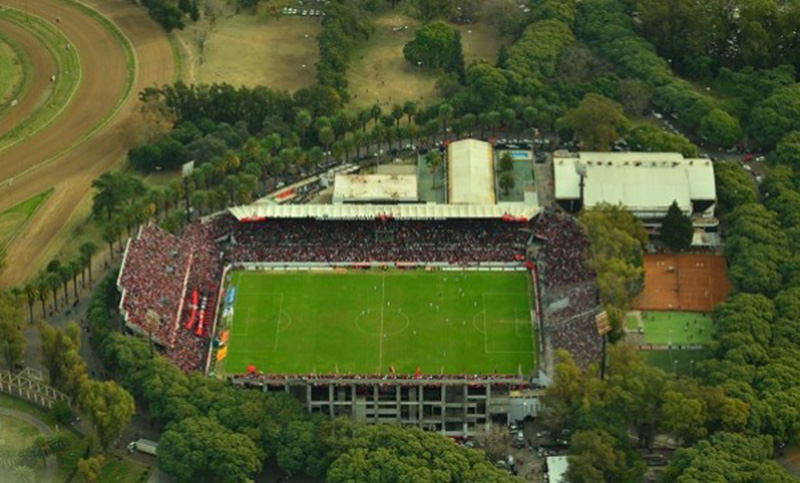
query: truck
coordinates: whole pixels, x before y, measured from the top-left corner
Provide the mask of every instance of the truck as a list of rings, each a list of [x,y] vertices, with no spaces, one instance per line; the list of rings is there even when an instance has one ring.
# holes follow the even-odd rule
[[[130,455],[136,450],[149,455],[156,456],[158,443],[150,440],[143,439],[139,439],[131,442],[126,446]]]

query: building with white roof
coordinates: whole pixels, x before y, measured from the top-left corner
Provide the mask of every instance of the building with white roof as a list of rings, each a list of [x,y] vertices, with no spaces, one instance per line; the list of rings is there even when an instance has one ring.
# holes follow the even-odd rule
[[[683,212],[692,218],[696,226],[716,226],[717,221],[714,217],[716,193],[713,164],[709,159],[687,159],[678,153],[614,152],[593,152],[571,153],[563,151],[555,153],[553,159],[555,198],[566,209],[576,211],[584,208],[591,209],[601,204],[623,205],[647,225],[659,223],[672,203],[676,202]]]
[[[568,456],[550,456],[546,458],[548,479],[548,483],[567,483],[566,474],[568,467]]]
[[[366,175],[350,174],[336,174],[334,182],[333,204],[350,203],[415,203],[419,200],[417,175],[383,174],[370,174]]]
[[[466,139],[450,143],[447,153],[448,204],[494,205],[497,199],[495,189],[493,148],[489,143],[473,139]]]

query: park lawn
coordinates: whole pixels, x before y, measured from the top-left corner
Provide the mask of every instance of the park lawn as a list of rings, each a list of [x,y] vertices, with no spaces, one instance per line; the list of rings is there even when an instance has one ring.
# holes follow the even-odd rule
[[[120,458],[115,455],[107,455],[106,460],[99,475],[98,481],[102,483],[136,483],[142,481],[146,481],[151,471],[151,467],[128,458]]]
[[[6,247],[11,241],[24,227],[37,210],[52,193],[53,189],[48,189],[8,209],[0,214],[0,249]]]
[[[350,106],[356,108],[370,107],[377,102],[383,106],[385,111],[390,109],[393,104],[402,104],[408,100],[415,100],[421,105],[433,103],[439,97],[434,86],[441,73],[410,65],[403,57],[403,48],[407,42],[413,40],[415,31],[422,25],[419,21],[404,14],[397,10],[390,10],[371,17],[374,30],[369,40],[354,51],[347,77],[352,98]],[[494,65],[500,45],[511,45],[511,39],[500,35],[493,27],[483,24],[453,25],[461,32],[465,63],[467,67],[474,61],[485,60]],[[395,33],[394,28],[404,28]]]
[[[371,271],[367,272],[235,272],[231,281],[236,291],[225,373],[243,373],[250,363],[263,372],[297,374],[320,373],[363,374],[388,373],[393,366],[398,374],[412,374],[418,366],[424,374],[528,374],[538,366],[534,330],[530,318],[530,299],[526,273],[477,272]]]
[[[79,436],[71,431],[59,428],[60,432],[66,436],[69,442],[69,449],[63,457],[59,459],[56,475],[56,481],[67,481],[74,471],[78,461],[82,457],[88,446],[89,442],[87,438]],[[55,431],[58,426],[51,413],[20,399],[4,394],[0,394],[0,407],[8,408],[27,413],[46,423]],[[1,477],[0,481],[5,481]]]
[[[24,74],[23,65],[20,59],[12,46],[6,42],[4,38],[0,35],[0,105],[4,106],[17,96],[16,95],[25,78]]]
[[[12,454],[18,453],[31,446],[34,441],[40,434],[38,430],[32,425],[24,421],[18,419],[0,415],[0,457],[9,452]],[[0,465],[0,481],[14,481],[12,469],[3,467],[6,465]],[[44,468],[40,463],[35,469],[36,480],[40,481]]]
[[[713,356],[713,352],[708,349],[670,349],[666,350],[659,350],[639,351],[646,363],[650,365],[661,369],[670,374],[675,374],[679,376],[693,376],[693,365],[701,361],[709,358]]]
[[[645,329],[645,343],[659,345],[705,345],[711,341],[715,328],[712,318],[707,315],[699,313],[670,311],[648,311],[642,313]]]
[[[317,37],[321,29],[321,17],[285,16],[277,18],[265,11],[254,14],[244,13],[229,16],[218,16],[213,29],[205,17],[178,33],[191,54],[185,61],[190,64],[184,68],[187,83],[228,83],[232,85],[253,87],[261,85],[277,90],[295,91],[313,85],[316,81],[316,66],[319,56]]]

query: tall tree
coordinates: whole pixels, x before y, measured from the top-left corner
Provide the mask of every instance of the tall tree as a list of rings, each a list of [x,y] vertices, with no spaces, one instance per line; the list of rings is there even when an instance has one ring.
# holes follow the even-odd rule
[[[682,212],[675,200],[670,206],[666,215],[662,221],[661,228],[661,238],[664,244],[671,250],[679,251],[687,249],[691,244],[694,230],[693,229],[692,222],[690,218]]]
[[[21,329],[24,319],[24,310],[22,304],[21,297],[17,297],[8,292],[0,292],[0,352],[8,369],[13,371],[16,364],[22,360],[27,343],[27,341]]]
[[[594,151],[609,151],[613,142],[619,138],[620,132],[627,124],[621,105],[616,102],[597,94],[588,93],[576,108],[571,109],[559,120],[560,124],[574,131],[581,142],[583,150]]]
[[[135,411],[134,398],[123,388],[112,381],[105,381],[101,382],[89,380],[83,384],[80,393],[80,406],[90,419],[99,441],[103,448],[107,448],[110,443],[121,435]]]
[[[166,473],[180,482],[207,481],[249,481],[262,469],[262,456],[260,451],[250,438],[243,434],[234,432],[212,419],[203,417],[192,417],[176,422],[163,434],[159,446],[159,467]]]

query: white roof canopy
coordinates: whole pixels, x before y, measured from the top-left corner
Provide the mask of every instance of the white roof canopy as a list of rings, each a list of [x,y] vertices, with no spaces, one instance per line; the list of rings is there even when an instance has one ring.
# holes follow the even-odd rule
[[[368,202],[374,200],[399,201],[411,202],[418,200],[417,175],[381,174],[362,175],[348,174],[338,174],[335,176],[333,202]]]
[[[374,219],[384,216],[400,219],[466,219],[470,218],[483,219],[501,218],[509,216],[519,219],[524,218],[529,220],[538,214],[540,208],[520,203],[509,203],[501,205],[465,205],[419,204],[384,205],[367,204],[323,205],[252,205],[233,207],[228,211],[241,221],[255,221],[274,218],[303,218],[353,220],[362,220]]]
[[[585,207],[590,208],[602,203],[621,204],[634,211],[665,211],[675,200],[684,212],[691,211],[693,201],[705,200],[714,201],[716,197],[713,164],[708,159],[685,159],[678,153],[640,153],[636,152],[614,153],[555,154],[554,160],[555,192],[556,199],[568,200],[581,198],[579,169],[585,172],[583,199]]]
[[[448,203],[453,204],[461,204],[490,205],[496,203],[494,180],[494,164],[492,147],[489,143],[472,139],[466,139],[451,143],[448,148],[447,164],[448,168]]]

